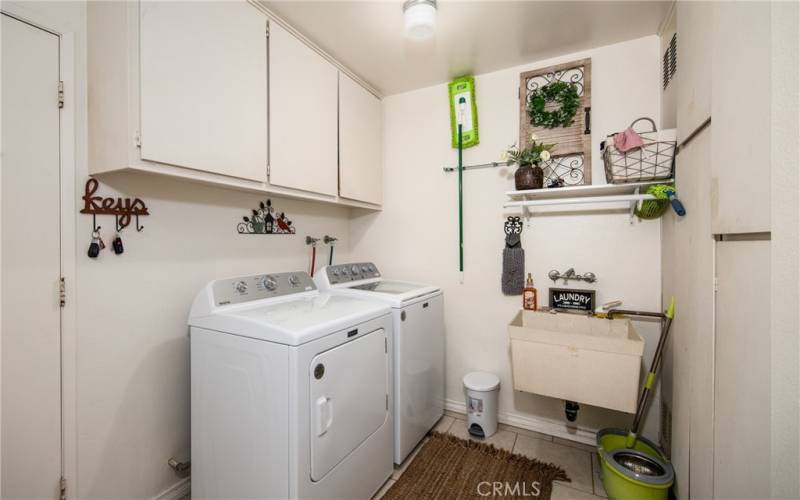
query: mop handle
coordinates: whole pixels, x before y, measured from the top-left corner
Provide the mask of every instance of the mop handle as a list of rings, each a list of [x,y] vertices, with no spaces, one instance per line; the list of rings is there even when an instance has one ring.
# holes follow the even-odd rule
[[[662,319],[663,323],[662,329],[653,359],[643,387],[637,403],[637,407],[633,424],[630,430],[626,444],[627,447],[633,447],[637,438],[640,425],[643,418],[645,409],[649,394],[655,382],[656,377],[660,367],[664,349],[674,315],[675,305],[675,301],[673,297],[666,313],[659,313],[635,311],[616,309],[608,310],[607,317],[612,320],[614,314],[623,314],[650,317],[657,317]]]
[[[463,224],[463,127],[466,99],[462,96],[459,100],[458,126],[457,130],[458,134],[458,192],[459,214],[459,266],[460,278],[463,283],[464,263],[464,251]]]

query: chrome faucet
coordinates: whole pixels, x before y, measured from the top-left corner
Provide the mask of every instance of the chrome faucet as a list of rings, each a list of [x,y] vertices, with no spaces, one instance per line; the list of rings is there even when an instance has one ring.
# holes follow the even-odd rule
[[[556,270],[552,270],[548,273],[548,277],[555,283],[558,279],[563,279],[566,286],[569,280],[574,280],[585,281],[588,283],[593,283],[598,280],[596,276],[593,272],[588,272],[583,275],[577,275],[573,267],[568,269],[563,274]]]

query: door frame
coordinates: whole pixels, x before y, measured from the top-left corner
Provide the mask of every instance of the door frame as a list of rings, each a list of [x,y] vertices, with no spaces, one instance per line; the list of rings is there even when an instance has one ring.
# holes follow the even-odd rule
[[[77,295],[76,281],[77,256],[76,225],[77,221],[76,200],[77,196],[76,165],[78,156],[84,164],[87,156],[86,132],[87,100],[85,73],[86,57],[76,56],[76,38],[81,36],[81,27],[73,25],[56,11],[50,12],[47,4],[36,4],[17,2],[3,2],[2,13],[55,35],[59,37],[59,74],[64,86],[64,106],[60,111],[59,125],[60,187],[60,259],[61,275],[65,280],[66,303],[61,312],[61,461],[62,477],[67,478],[67,499],[77,499],[77,394],[76,389],[77,363],[77,309],[74,299]],[[78,71],[76,67],[79,61],[84,71]],[[79,131],[82,143],[78,144]],[[82,34],[85,42],[85,29]]]

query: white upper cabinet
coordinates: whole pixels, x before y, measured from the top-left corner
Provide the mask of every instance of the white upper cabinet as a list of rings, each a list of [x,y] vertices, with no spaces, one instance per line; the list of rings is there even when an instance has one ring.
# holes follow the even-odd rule
[[[770,231],[771,75],[771,15],[769,2],[713,2],[711,71],[712,85],[711,99],[712,125],[712,232],[716,234],[763,232]]]
[[[269,185],[334,196],[338,193],[338,69],[319,54],[276,23],[270,23],[269,42]]]
[[[141,2],[140,7],[140,27],[141,159],[262,182],[266,180],[267,160],[267,54],[266,39],[267,21],[264,15],[244,1],[228,2]]]
[[[382,201],[382,114],[381,101],[345,74],[339,74],[339,193],[341,197],[379,205]]]
[[[152,173],[234,189],[372,209],[381,208],[380,102],[354,80],[343,76],[344,161],[342,190],[339,184],[339,71],[348,72],[329,56],[282,23],[271,21],[259,6],[242,0],[199,2],[167,1],[87,2],[88,147],[89,173],[96,176],[125,170]]]

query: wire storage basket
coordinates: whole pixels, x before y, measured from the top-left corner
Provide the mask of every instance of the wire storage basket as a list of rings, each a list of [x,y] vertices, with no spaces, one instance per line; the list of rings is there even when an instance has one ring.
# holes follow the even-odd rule
[[[623,152],[614,147],[613,140],[606,139],[603,151],[603,157],[607,182],[613,184],[667,180],[673,178],[675,153],[677,144],[673,130],[659,132],[654,121],[646,116],[633,121],[629,127],[635,130],[637,123],[644,121],[651,123],[652,131],[637,131],[644,144],[639,148]],[[609,138],[614,137],[612,133]]]

